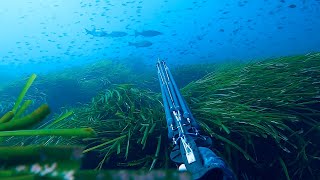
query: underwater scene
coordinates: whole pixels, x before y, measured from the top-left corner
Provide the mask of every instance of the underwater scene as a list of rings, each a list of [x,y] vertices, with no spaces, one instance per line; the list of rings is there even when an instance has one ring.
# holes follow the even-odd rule
[[[2,0],[0,6],[0,180],[32,180],[36,179],[69,180],[139,179],[178,180],[198,179],[235,180],[263,180],[267,179],[286,180],[320,180],[320,0],[111,0]]]

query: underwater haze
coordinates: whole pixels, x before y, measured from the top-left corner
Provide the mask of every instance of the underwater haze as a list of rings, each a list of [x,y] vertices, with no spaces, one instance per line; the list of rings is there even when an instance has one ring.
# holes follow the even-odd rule
[[[37,1],[25,0],[8,0],[1,2],[0,11],[0,48],[0,67],[1,79],[13,77],[26,73],[35,73],[53,71],[93,62],[104,59],[120,61],[130,58],[138,58],[153,66],[158,58],[167,58],[169,63],[178,64],[232,60],[245,60],[258,59],[320,51],[320,0],[261,0],[257,1],[235,0],[173,0],[98,0],[94,1],[62,0],[41,0]],[[140,34],[138,33],[150,30],[160,34]]]

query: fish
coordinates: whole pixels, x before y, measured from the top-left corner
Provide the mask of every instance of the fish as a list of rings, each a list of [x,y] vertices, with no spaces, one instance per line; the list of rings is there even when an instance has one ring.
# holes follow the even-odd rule
[[[107,33],[106,37],[107,36],[108,37],[122,37],[127,36],[127,33],[122,31],[112,31],[111,33]]]
[[[164,34],[158,31],[152,30],[147,30],[145,31],[140,31],[142,32],[135,31],[135,36],[139,36],[140,35],[146,37],[151,37],[156,36]]]
[[[127,35],[127,33],[122,31],[113,31],[110,33],[109,33],[105,31],[94,29],[90,31],[91,30],[85,29],[86,33],[92,35],[96,37],[123,37]]]
[[[86,33],[96,37],[103,37],[107,35],[108,33],[104,31],[100,30],[98,30],[94,28],[94,29],[90,31],[91,30],[85,29]]]
[[[287,7],[291,8],[296,8],[296,5],[294,4],[292,4]]]
[[[136,48],[147,47],[151,46],[153,43],[149,41],[140,41],[136,42],[129,42],[128,45],[131,46],[135,46]]]

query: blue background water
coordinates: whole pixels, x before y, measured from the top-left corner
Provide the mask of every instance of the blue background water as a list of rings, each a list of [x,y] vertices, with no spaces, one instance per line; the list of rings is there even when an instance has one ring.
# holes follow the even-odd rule
[[[19,0],[1,1],[0,2],[0,81],[4,82],[24,74],[46,72],[84,64],[103,59],[108,59],[121,61],[132,58],[142,59],[153,67],[157,57],[168,58],[169,63],[190,63],[232,60],[249,60],[311,52],[320,50],[320,0],[263,0],[255,1],[233,0],[146,0],[98,0],[94,1],[64,0],[47,0],[43,1]],[[116,38],[108,37],[95,37],[85,33],[85,28],[90,29],[97,28],[108,32],[115,31],[125,31],[129,36]],[[135,30],[159,30],[163,35],[152,37],[134,37]],[[128,42],[137,42],[135,41],[147,40],[153,43],[151,47],[139,48],[128,46]]]

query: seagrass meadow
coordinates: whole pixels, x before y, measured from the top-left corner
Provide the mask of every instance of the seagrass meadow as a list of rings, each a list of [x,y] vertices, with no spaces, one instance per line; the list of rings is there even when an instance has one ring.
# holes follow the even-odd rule
[[[73,176],[80,178],[110,177],[121,169],[134,170],[126,172],[135,178],[137,170],[145,172],[164,171],[168,178],[191,178],[186,174],[179,174],[170,171],[176,168],[169,158],[172,142],[167,138],[166,121],[155,71],[143,71],[146,73],[134,73],[135,67],[129,68],[124,64],[116,64],[105,61],[94,65],[74,71],[66,71],[41,77],[37,83],[36,75],[32,75],[26,83],[16,82],[7,87],[3,87],[1,93],[19,87],[20,95],[15,97],[2,96],[0,127],[0,179],[45,177],[49,179]],[[264,179],[272,177],[276,179],[320,179],[320,52],[302,55],[285,57],[242,63],[197,64],[190,66],[173,66],[171,70],[194,116],[202,128],[202,133],[211,136],[214,142],[212,150],[224,158],[239,179]],[[67,98],[61,103],[55,103],[51,111],[52,116],[47,116],[50,112],[50,88],[58,84],[61,88],[73,88],[65,85],[72,82],[78,90],[70,89],[65,91],[84,97],[81,101],[73,97]],[[87,71],[85,82],[79,76]],[[28,170],[36,164],[39,170]],[[14,161],[14,157],[22,157]],[[107,67],[109,73],[104,73]]]

